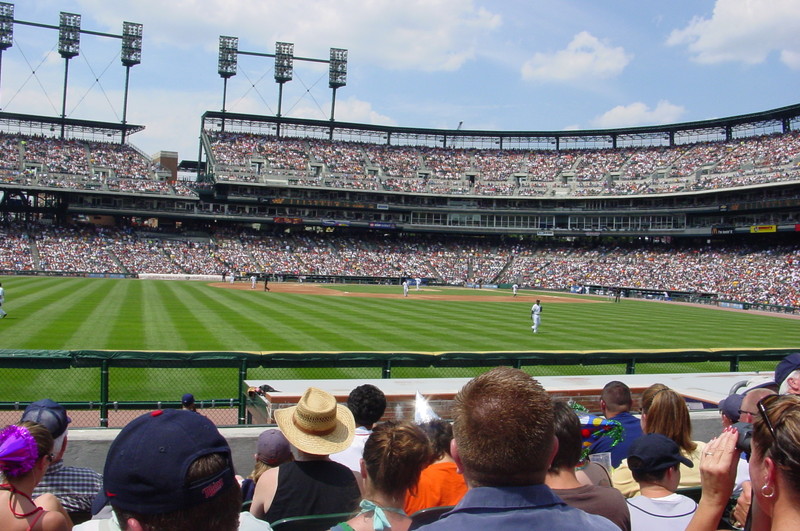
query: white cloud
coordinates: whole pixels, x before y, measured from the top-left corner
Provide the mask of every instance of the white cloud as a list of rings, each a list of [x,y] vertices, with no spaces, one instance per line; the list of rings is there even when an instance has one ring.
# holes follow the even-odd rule
[[[655,125],[678,122],[685,112],[684,107],[662,100],[652,109],[642,102],[637,102],[622,106],[617,106],[593,120],[592,125],[598,128],[607,128],[628,127],[644,125]]]
[[[522,66],[522,77],[527,80],[566,81],[581,79],[590,80],[598,78],[607,78],[615,76],[622,72],[632,59],[632,54],[627,54],[623,47],[614,47],[584,31],[577,34],[565,49],[550,54],[542,53],[537,53]]]
[[[335,119],[340,122],[351,122],[372,124],[379,125],[396,125],[396,122],[389,117],[381,114],[374,109],[371,103],[352,97],[345,99],[336,99]],[[308,104],[292,109],[291,116],[295,118],[303,118],[321,120],[329,119],[330,108],[328,107],[322,110],[319,107]]]
[[[236,0],[187,0],[167,2],[160,0],[138,0],[134,2],[98,0],[82,0],[82,4],[98,19],[115,29],[123,19],[144,23],[145,42],[180,47],[186,49],[201,47],[206,51],[216,51],[218,36],[222,34],[240,37],[240,50],[272,52],[276,41],[295,42],[295,55],[310,57],[327,57],[329,47],[348,48],[352,59],[392,69],[415,69],[425,71],[454,71],[478,54],[478,42],[501,25],[500,16],[473,4],[473,0],[405,0],[401,2],[352,0],[323,1],[317,0]]]
[[[773,50],[779,52],[781,61],[791,68],[800,70],[800,37],[800,3],[796,0],[717,0],[711,18],[694,17],[685,28],[673,30],[667,41],[668,46],[686,45],[694,61],[704,64],[727,62],[762,63]]]

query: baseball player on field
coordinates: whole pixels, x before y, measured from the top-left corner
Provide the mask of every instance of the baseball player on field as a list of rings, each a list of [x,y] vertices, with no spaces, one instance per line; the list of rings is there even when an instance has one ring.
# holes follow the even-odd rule
[[[531,310],[531,315],[533,323],[532,327],[533,333],[538,333],[538,329],[541,321],[541,316],[542,308],[539,300],[537,299]]]

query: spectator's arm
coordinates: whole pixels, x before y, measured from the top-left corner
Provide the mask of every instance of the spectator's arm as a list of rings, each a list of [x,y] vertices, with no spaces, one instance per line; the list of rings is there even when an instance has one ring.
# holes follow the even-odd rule
[[[686,531],[705,531],[717,529],[733,490],[735,481],[739,452],[736,448],[738,433],[735,428],[727,428],[722,434],[707,444],[700,459],[700,469],[702,485],[702,496],[697,509]]]
[[[279,467],[275,467],[267,471],[261,476],[256,484],[252,503],[250,507],[250,513],[259,518],[263,519],[270,508],[277,490]]]

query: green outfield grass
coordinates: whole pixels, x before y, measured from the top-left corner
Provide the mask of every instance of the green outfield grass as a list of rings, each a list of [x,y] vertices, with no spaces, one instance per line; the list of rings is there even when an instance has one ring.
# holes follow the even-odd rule
[[[455,301],[415,299],[413,287],[408,298],[402,298],[399,286],[337,285],[332,288],[351,292],[392,293],[394,298],[340,297],[223,289],[200,282],[32,277],[0,277],[6,290],[6,319],[0,320],[0,349],[212,350],[217,351],[518,351],[729,348],[791,348],[800,345],[800,321],[781,317],[649,301],[627,300],[617,304],[600,299],[598,303],[570,302],[544,304],[540,334],[532,335],[530,327],[531,291],[514,300],[509,291],[442,288],[420,292],[454,295],[506,296],[508,301]],[[156,369],[118,369],[111,389],[126,400],[150,399],[168,387],[170,397],[190,384],[210,391],[205,396],[234,396],[236,375],[233,370],[221,377],[217,369],[184,370],[177,382]],[[282,369],[280,378],[334,377],[379,378],[378,369],[328,368],[323,372],[305,369]],[[4,382],[5,394],[19,400],[41,397],[37,371],[30,369],[20,381]],[[96,400],[96,369],[75,369],[89,371],[83,383],[59,382],[70,398],[87,395]],[[399,377],[420,377],[441,375],[433,369],[397,368],[392,374]],[[450,369],[447,376],[470,376],[484,369]],[[582,372],[606,373],[620,371],[620,367],[584,367]],[[670,365],[668,372],[699,370],[696,365]],[[565,367],[543,367],[539,374],[563,374]],[[727,370],[726,364],[710,364],[700,370]],[[260,378],[265,374],[263,369],[251,369],[249,378]],[[651,372],[665,372],[656,366],[645,368]]]
[[[64,278],[3,277],[9,317],[0,322],[0,347],[10,349],[216,350],[235,351],[411,351],[564,350],[734,348],[789,348],[800,345],[800,321],[741,312],[728,312],[660,302],[625,300],[621,303],[545,303],[540,335],[533,336],[530,329],[530,298],[514,300],[507,291],[436,288],[438,293],[477,295],[508,295],[509,302],[474,302],[415,300],[413,288],[408,299],[400,297],[398,286],[334,286],[339,290],[398,293],[398,298],[331,297],[217,288],[200,282]]]

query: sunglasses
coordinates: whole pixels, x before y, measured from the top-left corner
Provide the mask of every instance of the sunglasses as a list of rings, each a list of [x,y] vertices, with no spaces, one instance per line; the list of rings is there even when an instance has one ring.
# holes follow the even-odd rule
[[[773,439],[773,441],[777,442],[777,437],[776,433],[775,428],[768,414],[767,409],[770,405],[780,397],[780,395],[768,395],[757,402],[757,407],[758,411],[761,415]]]

